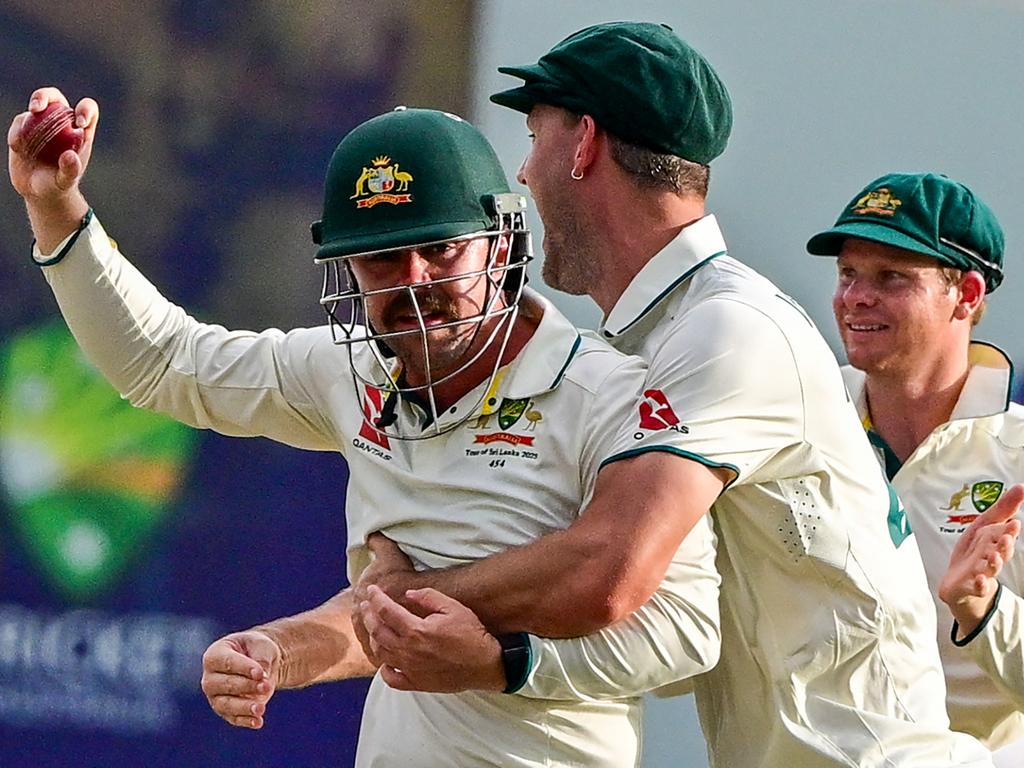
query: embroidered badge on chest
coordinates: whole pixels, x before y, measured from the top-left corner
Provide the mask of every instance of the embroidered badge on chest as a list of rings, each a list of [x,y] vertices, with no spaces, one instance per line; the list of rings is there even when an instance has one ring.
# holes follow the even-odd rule
[[[484,458],[488,460],[491,467],[503,467],[507,458],[534,460],[538,459],[538,452],[533,450],[536,434],[522,434],[526,432],[536,432],[538,426],[543,420],[543,415],[533,404],[529,398],[512,399],[504,398],[497,407],[492,403],[486,403],[479,416],[469,424],[469,428],[481,432],[474,436],[473,447],[465,448],[467,457]],[[492,420],[496,416],[498,432],[483,432],[492,428]],[[510,431],[518,425],[518,429]]]

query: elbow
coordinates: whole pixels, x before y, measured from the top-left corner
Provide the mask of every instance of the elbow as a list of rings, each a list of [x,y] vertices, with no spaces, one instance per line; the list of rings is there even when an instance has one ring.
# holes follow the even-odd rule
[[[616,572],[609,572],[603,569],[585,568],[574,581],[570,604],[580,624],[580,634],[588,634],[598,631],[629,617],[644,604],[654,590],[645,593],[646,585],[638,584]]]

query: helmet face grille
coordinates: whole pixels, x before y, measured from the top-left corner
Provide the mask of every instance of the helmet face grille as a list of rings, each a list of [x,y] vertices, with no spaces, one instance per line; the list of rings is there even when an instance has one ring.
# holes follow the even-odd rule
[[[352,374],[358,392],[358,384],[385,391],[389,398],[400,397],[405,404],[414,404],[423,411],[424,429],[410,429],[411,420],[394,417],[397,401],[388,402],[392,414],[373,423],[367,422],[373,430],[389,438],[404,440],[426,439],[452,430],[475,414],[498,373],[503,354],[513,329],[526,279],[527,264],[532,258],[529,232],[525,224],[525,200],[515,210],[494,214],[495,228],[458,237],[455,242],[485,237],[490,240],[489,254],[483,269],[416,283],[364,291],[359,285],[351,268],[351,260],[367,254],[317,260],[324,266],[324,280],[320,302],[326,313],[334,342],[347,347]],[[420,296],[434,287],[467,279],[484,278],[487,286],[486,300],[479,313],[429,327],[424,323]],[[435,389],[464,371],[495,347],[498,351],[494,366],[480,390],[480,400],[470,408],[465,408],[460,419],[442,424]],[[367,298],[404,293],[419,320],[418,327],[383,333],[373,327],[367,313]],[[431,370],[431,333],[447,328],[474,325],[465,356],[454,368],[440,373]],[[404,361],[399,360],[389,343],[401,337],[419,339],[425,370],[417,372],[424,383],[410,387],[402,373]],[[508,257],[503,265],[499,263],[501,235],[508,240]],[[488,334],[482,343],[478,343],[481,333]],[[422,243],[420,247],[441,243]]]

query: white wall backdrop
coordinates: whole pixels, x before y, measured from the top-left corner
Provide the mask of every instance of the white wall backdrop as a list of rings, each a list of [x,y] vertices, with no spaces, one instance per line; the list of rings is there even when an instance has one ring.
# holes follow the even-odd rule
[[[1007,279],[994,297],[976,336],[1003,346],[1017,361],[1024,362],[1024,339],[1018,329],[1024,291],[1024,159],[1019,145],[1024,138],[1024,5],[1021,0],[892,0],[882,3],[843,3],[832,0],[513,0],[483,0],[477,23],[476,123],[492,139],[512,176],[526,151],[528,140],[522,116],[489,103],[486,95],[519,81],[497,74],[497,65],[531,62],[568,34],[593,22],[628,19],[666,22],[708,57],[729,87],[735,108],[734,132],[727,152],[713,163],[709,208],[718,215],[732,253],[769,276],[807,308],[835,349],[839,348],[829,306],[834,277],[833,261],[807,256],[803,247],[809,235],[829,225],[850,197],[871,179],[888,171],[938,171],[965,182],[995,210],[1007,234]],[[648,711],[644,766],[705,766],[706,757],[688,698],[657,702]],[[588,299],[571,299],[546,291],[579,325],[595,326],[600,316]]]

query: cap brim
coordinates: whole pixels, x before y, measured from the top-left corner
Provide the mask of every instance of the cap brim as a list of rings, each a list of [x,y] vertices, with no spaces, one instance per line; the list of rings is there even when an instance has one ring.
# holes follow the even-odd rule
[[[317,264],[330,259],[346,258],[414,247],[448,240],[478,233],[483,234],[493,226],[490,222],[475,221],[448,222],[349,238],[337,238],[320,246],[314,260]]]
[[[811,255],[826,256],[838,256],[846,238],[856,238],[891,246],[934,258],[939,261],[945,263],[949,261],[948,257],[925,244],[900,231],[875,221],[844,222],[810,238],[805,248]]]
[[[490,101],[504,107],[506,107],[525,114],[529,114],[538,102],[537,93],[527,86],[521,86],[521,87],[510,89],[490,95]]]
[[[498,72],[520,78],[524,80],[523,85],[496,93],[490,96],[490,101],[499,105],[524,113],[528,114],[537,103],[552,103],[553,92],[559,87],[557,81],[539,64],[528,65],[498,67]]]

